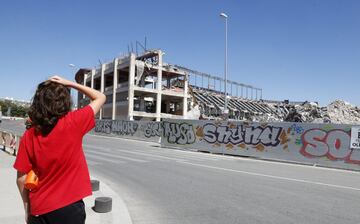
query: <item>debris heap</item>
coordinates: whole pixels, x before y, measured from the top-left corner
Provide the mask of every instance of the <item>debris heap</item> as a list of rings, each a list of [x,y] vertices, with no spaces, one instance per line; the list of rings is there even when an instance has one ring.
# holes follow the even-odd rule
[[[336,100],[327,106],[327,114],[332,123],[351,124],[360,124],[360,109],[356,106],[354,106],[347,102],[340,100]]]
[[[270,104],[274,111],[277,111],[277,116],[270,114],[253,115],[252,118],[253,121],[262,122],[280,122],[284,121],[291,122],[323,123],[348,124],[360,124],[360,108],[354,106],[347,102],[341,100],[337,100],[324,107],[319,107],[318,103],[310,102],[304,102],[303,104],[291,105],[283,103],[282,105],[276,104]]]

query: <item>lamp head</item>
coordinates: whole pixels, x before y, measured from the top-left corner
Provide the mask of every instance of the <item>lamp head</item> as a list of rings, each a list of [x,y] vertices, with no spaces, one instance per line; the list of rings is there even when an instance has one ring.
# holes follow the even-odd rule
[[[228,17],[228,15],[223,12],[219,14],[221,15],[220,16],[227,19]]]

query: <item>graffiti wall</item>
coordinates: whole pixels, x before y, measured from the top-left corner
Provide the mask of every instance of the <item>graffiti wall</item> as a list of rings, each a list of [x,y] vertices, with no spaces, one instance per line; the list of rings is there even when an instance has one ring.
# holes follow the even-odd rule
[[[225,154],[249,156],[267,159],[293,161],[310,164],[316,164],[326,166],[350,169],[360,170],[360,149],[350,149],[351,125],[295,123],[263,123],[229,122],[203,121],[193,120],[173,120],[167,119],[162,122],[162,137],[161,142],[162,146],[178,147]]]
[[[297,123],[272,123],[226,122],[210,121],[165,119],[163,122],[143,121],[111,120],[97,120],[95,129],[92,131],[96,134],[126,138],[146,141],[157,142],[161,141],[162,146],[178,147],[182,148],[215,153],[256,157],[266,159],[281,160],[290,161],[356,170],[360,170],[360,149],[350,149],[351,129],[351,125],[321,124]]]
[[[160,142],[160,131],[161,131],[159,122],[147,121],[139,121],[117,120],[97,120],[96,125],[92,133],[99,134],[103,134],[103,135],[119,137],[133,139],[148,141],[155,142]]]

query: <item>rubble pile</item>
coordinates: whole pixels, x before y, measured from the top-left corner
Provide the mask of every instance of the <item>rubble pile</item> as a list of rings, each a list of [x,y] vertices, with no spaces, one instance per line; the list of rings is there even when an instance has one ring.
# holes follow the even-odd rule
[[[352,105],[351,104],[340,100],[336,100],[327,106],[327,113],[331,122],[331,123],[352,124],[360,124],[360,108],[357,107]]]
[[[268,114],[252,115],[251,118],[252,121],[261,122],[280,122],[284,121],[291,122],[321,123],[349,124],[360,124],[360,108],[352,105],[351,104],[341,100],[337,100],[324,107],[319,107],[318,103],[310,102],[306,102],[302,104],[293,105],[285,104],[274,104],[270,105],[276,113],[276,115],[272,114]]]
[[[266,113],[264,114],[256,114],[251,116],[251,120],[254,122],[260,122],[264,123],[265,121],[265,123],[270,122],[279,122],[283,121],[283,118],[279,117],[281,116],[277,116],[274,114]]]

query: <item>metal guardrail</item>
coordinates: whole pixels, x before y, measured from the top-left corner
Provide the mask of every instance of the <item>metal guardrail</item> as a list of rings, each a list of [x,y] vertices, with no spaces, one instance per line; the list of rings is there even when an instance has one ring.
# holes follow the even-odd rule
[[[2,150],[12,155],[16,156],[17,155],[18,147],[19,149],[20,136],[17,135],[7,131],[0,131],[0,146],[2,146]]]

